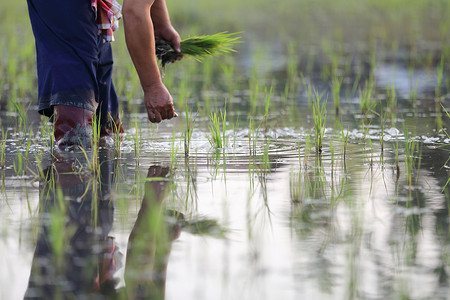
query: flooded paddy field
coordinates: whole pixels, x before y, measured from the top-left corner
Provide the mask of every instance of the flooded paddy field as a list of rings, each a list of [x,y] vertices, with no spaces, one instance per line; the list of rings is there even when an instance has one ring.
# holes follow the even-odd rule
[[[172,20],[182,36],[244,30],[236,54],[208,59],[201,63],[187,59],[165,68],[164,82],[172,92],[179,118],[156,125],[148,123],[142,100],[142,95],[120,31],[114,46],[116,62],[115,85],[121,101],[125,135],[90,151],[65,152],[52,146],[52,125],[38,114],[33,42],[24,4],[14,5],[15,21],[5,14],[0,32],[1,65],[0,226],[0,299],[140,299],[449,299],[450,245],[449,128],[450,52],[448,46],[448,1],[437,1],[433,5],[415,1],[351,1],[331,5],[329,1],[283,1],[275,7],[267,1],[248,1],[252,14],[237,1],[217,5],[198,0],[193,3],[168,3]],[[264,24],[260,14],[274,18],[272,24]],[[201,15],[207,27],[196,21]],[[347,18],[335,13],[348,11]]]

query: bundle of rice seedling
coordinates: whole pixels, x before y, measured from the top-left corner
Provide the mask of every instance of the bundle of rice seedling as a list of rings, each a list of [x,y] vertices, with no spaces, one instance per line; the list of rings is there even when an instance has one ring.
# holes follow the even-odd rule
[[[241,32],[233,33],[222,32],[215,34],[191,37],[181,41],[181,52],[179,53],[175,52],[170,42],[160,39],[156,39],[156,55],[161,61],[162,67],[171,62],[176,60],[179,56],[191,56],[200,62],[204,56],[213,55],[221,53],[226,53],[235,52],[233,45],[240,42],[240,36],[236,36]]]

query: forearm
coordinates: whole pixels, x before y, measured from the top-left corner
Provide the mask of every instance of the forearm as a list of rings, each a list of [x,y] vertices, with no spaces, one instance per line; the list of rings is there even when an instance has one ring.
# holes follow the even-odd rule
[[[140,79],[144,92],[148,91],[153,85],[161,83],[161,78],[155,53],[154,34],[154,28],[150,13],[153,7],[159,0],[124,0],[123,9],[123,16],[125,35],[127,47]]]
[[[166,28],[171,26],[171,23],[168,11],[165,0],[154,0],[154,3],[151,8],[151,16],[154,26],[155,31],[163,30]]]

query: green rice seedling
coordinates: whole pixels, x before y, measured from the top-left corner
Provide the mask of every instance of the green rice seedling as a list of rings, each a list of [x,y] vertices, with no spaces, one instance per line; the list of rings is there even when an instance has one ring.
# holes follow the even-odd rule
[[[313,99],[314,95],[314,91],[312,85],[310,84],[308,84],[307,89],[308,109],[311,109],[312,103],[313,101],[311,100],[310,102],[310,99]]]
[[[180,45],[181,49],[180,53],[175,52],[170,43],[164,40],[157,39],[155,48],[157,57],[161,60],[162,67],[181,56],[187,56],[192,57],[197,60],[202,61],[206,55],[207,56],[226,53],[224,54],[235,52],[234,47],[236,43],[241,43],[240,36],[238,36],[241,32],[230,33],[224,32],[214,34],[190,37],[181,41]]]
[[[39,151],[34,153],[36,169],[36,172],[31,171],[35,177],[35,180],[45,180],[45,172],[42,163],[43,158],[42,157],[42,152]]]
[[[288,45],[288,55],[287,68],[286,93],[286,97],[288,97],[290,93],[296,93],[300,82],[300,78],[298,69],[300,64],[300,56],[298,55],[298,51],[295,43],[291,41]]]
[[[190,152],[190,144],[196,120],[196,117],[193,118],[192,114],[193,113],[188,111],[188,107],[189,106],[185,105],[186,123],[186,128],[183,135],[184,139],[184,148],[185,156],[188,157]]]
[[[380,112],[380,143],[381,153],[383,156],[384,148],[384,122],[382,113],[382,109]]]
[[[81,146],[79,148],[83,153],[87,163],[88,170],[91,174],[95,175],[100,176],[100,167],[99,152],[100,130],[101,132],[100,116],[96,116],[95,113],[92,118],[92,126],[91,145],[90,154],[91,158],[90,160],[88,151]]]
[[[116,123],[116,122],[111,114],[108,114],[111,124],[113,127],[113,138],[116,151],[117,155],[120,156],[121,143],[122,139],[120,130],[121,124],[122,123]],[[120,114],[123,115],[123,114],[124,113]]]
[[[379,113],[375,111],[372,111],[372,113],[373,113],[379,117],[380,123],[380,143],[381,153],[383,156],[384,148],[384,130],[385,126],[383,116],[383,108],[381,108]]]
[[[138,165],[139,165],[140,155],[141,142],[142,138],[142,133],[141,122],[138,123],[137,117],[135,120],[135,133],[133,137],[133,146],[136,163]]]
[[[204,90],[208,90],[212,89],[213,84],[214,68],[213,62],[212,58],[208,57],[209,58],[204,59],[201,66],[202,84],[202,89]]]
[[[315,140],[314,139],[315,145],[316,153],[322,153],[322,144],[325,133],[326,127],[326,118],[327,112],[326,107],[327,99],[322,100],[322,95],[315,91],[314,97],[312,100],[312,104],[314,124]]]
[[[365,116],[369,111],[373,110],[376,104],[372,101],[373,84],[373,80],[369,79],[364,88],[365,89],[359,91],[360,99],[360,110]]]
[[[444,59],[442,56],[439,65],[438,63],[437,70],[437,84],[435,88],[435,102],[436,124],[437,130],[441,130],[443,127],[443,122],[441,112],[441,89],[444,70]]]
[[[450,118],[450,114],[441,103],[442,110],[443,109],[446,114],[448,118]],[[449,178],[443,188],[442,191],[444,191],[447,186],[450,182],[450,178]],[[444,132],[449,139],[450,139],[450,135],[444,128],[443,130]],[[448,160],[447,158],[446,164],[449,160],[450,162],[450,156]]]
[[[394,152],[395,156],[394,169],[395,169],[397,173],[397,178],[400,174],[399,156],[399,149],[398,136],[394,144]]]
[[[415,110],[415,117],[417,114],[417,109],[418,93],[419,81],[419,77],[418,79],[417,77],[415,86],[410,97],[413,103],[413,106]]]
[[[224,81],[227,87],[228,93],[229,94],[228,97],[231,98],[233,97],[233,92],[235,89],[236,81],[234,77],[235,73],[235,63],[233,62],[234,63],[229,63],[222,65],[223,74],[225,78],[225,80]]]
[[[253,157],[256,156],[256,151],[257,137],[257,133],[255,130],[254,126],[254,122],[253,118],[249,118],[248,136],[249,140],[249,157]]]
[[[30,102],[28,105],[29,106],[25,108],[23,103],[19,103],[16,98],[13,98],[13,103],[15,111],[18,114],[19,118],[17,118],[17,128],[19,132],[23,132],[26,131],[28,120],[27,112],[31,104]]]
[[[115,90],[118,96],[121,97],[125,94],[126,84],[127,83],[126,76],[126,72],[115,72],[113,73],[114,79],[113,78]]]
[[[264,91],[265,99],[264,97],[265,102],[265,106],[264,121],[265,131],[266,133],[268,129],[267,124],[269,113],[270,106],[272,93],[273,91],[273,83],[268,91],[268,89],[266,85]]]
[[[441,57],[440,63],[438,64],[437,69],[437,83],[435,87],[435,99],[439,99],[441,95],[441,91],[442,83],[444,72],[444,57]]]
[[[256,111],[259,94],[259,82],[257,76],[256,70],[253,70],[252,76],[250,79],[250,96],[249,94],[250,100],[250,113],[251,115],[255,115]]]
[[[333,76],[332,81],[332,88],[334,104],[335,112],[337,114],[339,114],[340,98],[340,91],[342,83],[342,78],[335,76]]]
[[[307,161],[308,163],[309,156],[311,152],[311,135],[308,133],[305,138],[305,143],[304,160],[304,165],[307,166]]]
[[[182,76],[182,77],[178,85],[177,95],[176,104],[177,107],[181,108],[186,106],[186,101],[190,96],[192,92],[189,87],[190,87],[190,76]]]
[[[233,125],[232,128],[233,126],[233,142],[232,144],[234,148],[236,145],[237,133],[236,131],[239,127],[239,117],[237,117],[236,121]]]
[[[210,135],[208,138],[209,141],[211,146],[215,148],[220,149],[225,148],[227,145],[226,128],[226,110],[223,111],[225,112],[220,111],[220,119],[219,117],[216,113],[216,112],[211,113],[210,118]],[[222,123],[222,130],[220,129],[221,125]]]
[[[397,106],[397,102],[396,91],[394,84],[391,84],[391,88],[388,90],[387,91],[388,103],[391,114],[392,113],[395,111],[396,111]]]
[[[27,165],[30,152],[31,146],[33,142],[33,130],[31,129],[30,128],[27,139],[26,140],[26,147],[24,155],[25,163]]]
[[[211,96],[211,92],[210,90],[206,90],[202,95],[203,96],[202,99],[198,98],[197,103],[198,113],[202,116],[208,116],[210,111],[212,110],[211,107],[211,103],[212,101]]]
[[[282,103],[283,107],[286,107],[287,105],[288,100],[290,96],[290,86],[288,82],[286,82],[284,88],[284,90],[282,96]]]
[[[19,176],[23,175],[24,167],[25,163],[24,165],[23,155],[19,152],[18,152],[13,162],[13,168],[16,175]]]
[[[2,128],[1,134],[2,132],[2,138],[0,142],[0,165],[1,169],[5,169],[6,157],[6,150],[7,136],[7,132]]]
[[[358,87],[359,87],[362,75],[363,74],[360,73],[356,74],[356,76],[352,86],[352,89],[350,90],[350,94],[347,94],[347,97],[350,96],[354,95],[358,89]]]
[[[47,117],[41,116],[41,128],[40,133],[41,137],[43,137],[47,143],[47,146],[51,149],[53,149],[53,145],[54,141],[53,136],[53,128]]]
[[[212,112],[210,116],[210,132],[211,136],[208,139],[212,147],[221,148],[223,147],[223,142],[220,127],[220,119],[216,112]]]

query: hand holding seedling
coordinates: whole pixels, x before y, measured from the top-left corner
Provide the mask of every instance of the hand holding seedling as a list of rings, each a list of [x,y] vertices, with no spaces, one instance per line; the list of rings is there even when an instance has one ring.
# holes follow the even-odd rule
[[[240,39],[239,32],[233,33],[221,32],[215,34],[190,37],[181,41],[177,39],[176,41],[168,39],[163,36],[156,36],[156,44],[155,48],[157,57],[161,60],[162,67],[169,63],[179,60],[184,55],[190,56],[201,62],[203,57],[222,53],[227,53],[236,52],[233,48],[234,45],[241,42]]]
[[[123,15],[126,41],[129,52],[139,77],[144,93],[144,100],[149,120],[154,123],[158,123],[165,119],[170,119],[177,116],[174,110],[172,97],[162,81],[155,53],[155,36],[169,40],[175,47],[179,47],[180,42],[180,38],[176,30],[172,27],[166,5],[164,0],[125,0],[123,6]],[[180,57],[173,61],[181,59]]]

